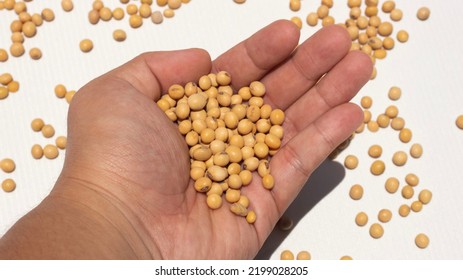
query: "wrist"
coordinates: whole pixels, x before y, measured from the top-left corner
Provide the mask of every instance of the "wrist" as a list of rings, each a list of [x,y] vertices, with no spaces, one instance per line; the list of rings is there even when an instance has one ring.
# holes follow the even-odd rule
[[[104,191],[104,188],[100,188],[90,183],[68,178],[59,180],[47,199],[49,204],[70,209],[69,217],[62,217],[70,222],[74,221],[81,224],[79,229],[84,237],[92,240],[101,245],[98,252],[92,252],[97,255],[102,254],[96,258],[109,259],[149,259],[161,257],[156,246],[152,242],[138,218],[116,197]]]

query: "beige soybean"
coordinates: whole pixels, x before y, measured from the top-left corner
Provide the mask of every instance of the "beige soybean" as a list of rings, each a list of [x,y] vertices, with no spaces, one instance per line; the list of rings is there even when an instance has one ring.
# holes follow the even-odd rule
[[[417,13],[417,17],[418,19],[423,21],[428,19],[430,15],[430,9],[426,7],[422,7],[418,9]]]
[[[98,11],[102,9],[104,6],[104,2],[103,4],[102,0],[94,0],[92,6],[92,8]]]
[[[317,13],[313,12],[312,12],[308,14],[306,18],[306,21],[309,26],[316,26],[318,22],[318,18],[319,20]]]
[[[303,25],[302,23],[302,19],[300,17],[294,16],[295,17],[291,17],[290,21],[291,19],[291,23],[292,22],[300,29],[302,29]]]
[[[130,15],[129,20],[129,24],[131,27],[136,29],[137,28],[141,27],[143,23],[143,19],[140,15],[136,14],[132,14],[134,15]]]
[[[353,200],[360,200],[363,196],[364,191],[362,186],[357,184],[355,184],[350,188],[349,195]]]
[[[356,215],[355,219],[355,223],[359,226],[365,226],[368,222],[368,215],[364,212],[360,212]]]
[[[250,204],[250,201],[248,197],[244,195],[241,195],[237,203],[238,203],[245,207],[246,208],[248,208]]]
[[[34,60],[37,60],[41,58],[42,56],[42,51],[38,48],[31,48],[29,52],[29,56]]]
[[[195,181],[194,188],[195,186],[196,191],[200,192],[204,192],[204,193],[209,191],[212,185],[212,181],[208,178],[206,177],[202,177]]]
[[[428,247],[430,241],[428,236],[422,233],[419,233],[415,238],[415,243],[418,248],[423,249],[427,247]]]
[[[285,250],[281,252],[280,256],[280,260],[294,260],[294,254],[289,250]]]
[[[143,18],[147,18],[151,16],[152,14],[152,10],[150,5],[144,3],[140,5],[139,10],[139,15]]]
[[[55,130],[53,126],[49,124],[47,124],[43,126],[41,130],[42,134],[45,138],[50,138],[54,136],[55,132]]]
[[[376,16],[378,14],[378,10],[379,10],[377,6],[368,6],[366,7],[364,12],[366,16],[371,17]]]
[[[301,6],[301,0],[290,0],[289,5],[291,10],[295,12],[300,10]]]
[[[261,160],[258,167],[258,172],[259,176],[263,177],[268,174],[270,173],[270,168],[268,160]]]
[[[384,173],[385,169],[385,165],[383,161],[381,160],[376,160],[371,164],[370,169],[370,171],[373,175],[378,176]]]
[[[391,20],[396,21],[400,21],[402,19],[403,15],[403,14],[402,10],[395,8],[397,9],[393,9],[390,13],[390,16]]]
[[[391,128],[392,128],[399,131],[403,129],[405,125],[405,121],[404,119],[400,117],[395,117],[397,118],[392,119],[391,124]]]
[[[43,151],[44,156],[48,159],[56,159],[54,158],[58,157],[59,153],[58,148],[54,145],[48,144],[44,146]]]
[[[400,30],[399,32],[398,30],[397,36],[397,40],[402,43],[407,42],[409,38],[409,36],[408,32],[404,30]]]
[[[6,50],[1,48],[0,49],[0,62],[4,62],[8,60],[8,54]]]
[[[97,24],[99,22],[100,18],[99,12],[96,10],[93,10],[89,11],[88,15],[88,19],[91,24]]]
[[[213,182],[209,191],[206,193],[208,196],[212,194],[216,194],[220,196],[222,196],[223,192],[223,190],[221,184],[214,182]]]
[[[70,104],[76,92],[75,90],[70,90],[72,91],[68,91],[65,96],[65,100],[66,100],[68,104]]]
[[[356,156],[352,155],[347,155],[344,161],[344,166],[348,169],[355,169],[358,165],[358,158]]]
[[[7,98],[9,95],[9,91],[7,87],[1,87],[0,85],[0,100],[3,99]]]
[[[378,115],[378,116],[376,121],[379,127],[384,128],[388,127],[390,122],[390,118],[386,115],[385,114],[382,114]]]
[[[171,18],[175,16],[175,13],[173,9],[165,9],[163,12],[163,16],[166,18]]]
[[[392,119],[397,117],[399,112],[397,107],[393,105],[391,105],[387,107],[385,111],[386,116],[387,116]]]
[[[18,57],[22,56],[25,52],[25,49],[22,43],[16,42],[14,42],[10,47],[10,52],[13,57]]]
[[[16,168],[16,164],[15,163],[12,159],[8,158],[5,158],[0,161],[0,170],[1,168],[4,172],[9,173],[13,172]]]
[[[197,180],[200,178],[205,176],[205,170],[203,168],[199,167],[191,167],[190,172],[190,176],[192,179],[196,181]]]
[[[0,84],[5,85],[5,86],[9,84],[9,83],[13,81],[13,76],[9,73],[5,73],[1,75],[0,76]]]
[[[376,223],[375,223],[370,226],[369,232],[372,238],[378,239],[382,237],[384,233],[384,229],[383,228],[380,224]]]
[[[348,0],[347,3],[347,4],[349,8],[356,7],[360,7],[360,6],[362,2],[362,0]]]
[[[362,13],[360,8],[358,7],[355,7],[351,8],[349,15],[351,19],[358,19],[360,17],[361,13]]]
[[[325,5],[320,5],[317,10],[317,14],[320,19],[322,19],[329,15],[329,7]]]
[[[273,125],[270,129],[269,133],[277,137],[281,140],[283,138],[284,134],[284,130],[282,126],[280,125]]]
[[[407,217],[409,215],[410,211],[410,207],[408,205],[404,204],[400,206],[398,212],[401,217]]]
[[[326,16],[326,17],[322,19],[322,26],[324,27],[332,25],[336,22],[335,21],[334,17],[330,16]]]
[[[416,201],[412,202],[412,203],[410,207],[413,212],[420,212],[422,210],[423,206],[422,202],[420,201]]]
[[[79,46],[82,52],[86,53],[90,52],[93,48],[93,42],[89,39],[84,39],[80,41]]]
[[[262,183],[265,189],[272,190],[275,184],[275,182],[273,176],[270,174],[268,174],[262,177]]]
[[[382,152],[382,147],[378,145],[371,145],[368,151],[368,155],[373,158],[379,158],[381,156]]]
[[[73,7],[73,3],[72,0],[62,0],[61,3],[62,9],[67,12],[68,12],[72,11],[74,6]]]
[[[2,188],[4,192],[11,192],[15,190],[16,186],[16,182],[12,179],[8,178],[9,179],[5,179],[2,183]]]
[[[369,131],[373,132],[377,132],[379,129],[379,124],[375,121],[370,121],[367,123],[367,127]]]
[[[254,224],[257,218],[255,211],[251,210],[250,210],[246,216],[246,221],[250,224]],[[243,1],[245,0],[240,0]]]
[[[296,259],[299,260],[311,260],[311,254],[307,251],[301,251],[297,254]]]
[[[37,132],[41,131],[45,124],[43,120],[39,118],[35,118],[37,119],[32,120],[31,125],[32,130]]]
[[[239,176],[241,180],[241,184],[242,186],[246,186],[250,184],[252,181],[252,175],[251,171],[247,170],[242,170],[239,175]],[[229,180],[228,185],[230,185],[230,181]]]
[[[393,154],[392,161],[396,166],[402,166],[406,164],[408,157],[406,153],[402,151],[398,151]]]
[[[386,191],[392,194],[393,193],[397,192],[397,191],[399,187],[399,181],[398,179],[394,177],[391,177],[387,179],[385,183],[385,187]]]
[[[392,212],[390,210],[386,209],[383,209],[379,211],[378,216],[378,220],[383,223],[386,223],[390,221],[392,217]]]
[[[122,8],[118,7],[119,8],[115,8],[112,12],[112,15],[115,20],[122,20],[124,18],[125,14],[124,10]]]
[[[378,26],[377,31],[381,36],[386,37],[391,35],[393,31],[393,27],[391,23],[389,22],[383,22]]]
[[[230,188],[233,189],[240,189],[242,187],[243,183],[241,177],[240,178],[239,174],[233,174],[229,176],[227,181]]]
[[[459,115],[456,120],[455,122],[457,127],[460,129],[463,129],[463,115]]]
[[[265,143],[269,148],[274,150],[279,149],[281,145],[281,141],[280,138],[275,135],[271,133],[270,133],[266,135],[265,136]]]
[[[426,189],[420,191],[418,198],[421,203],[425,205],[429,203],[431,201],[432,197],[432,192]]]
[[[60,136],[56,138],[55,142],[56,146],[60,149],[65,149],[67,144],[67,138],[64,136]]]
[[[422,156],[423,150],[422,146],[420,144],[416,143],[410,147],[410,155],[414,158],[420,158]]]
[[[42,147],[38,144],[34,144],[31,149],[31,154],[34,159],[39,159],[43,157],[43,151]]]
[[[388,96],[390,99],[395,101],[396,100],[400,99],[402,92],[400,88],[396,86],[394,86],[390,88],[388,92]]]
[[[191,110],[196,111],[202,110],[206,105],[207,101],[206,97],[200,94],[194,94],[188,97],[188,104]],[[183,91],[180,85],[176,90],[177,91],[174,95],[173,87],[172,89],[172,93],[170,89],[169,91],[169,95],[173,98],[178,98],[179,100],[184,93],[184,89]],[[173,95],[174,97],[171,96]]]
[[[113,31],[113,37],[115,41],[120,42],[125,41],[127,37],[126,33],[125,31],[121,29],[116,29],[118,30]]]
[[[127,14],[132,15],[134,15],[138,13],[138,9],[137,5],[133,4],[129,4],[126,6],[126,10]]]
[[[207,194],[206,202],[209,208],[214,209],[214,210],[220,208],[222,205],[222,199],[221,195],[215,194],[209,194],[208,196]]]
[[[235,203],[239,201],[241,193],[239,189],[235,189],[229,188],[225,193],[225,198],[227,202],[231,203]]]
[[[275,109],[271,112],[270,116],[270,120],[273,126],[274,125],[282,125],[282,124],[284,121],[285,117],[285,113],[280,109]],[[260,105],[259,107],[261,107]]]
[[[413,187],[418,185],[419,184],[419,180],[418,176],[412,173],[410,173],[406,175],[405,180],[407,184]]]
[[[7,88],[10,93],[14,93],[18,91],[19,89],[19,82],[15,81],[11,81],[7,86]]]
[[[48,21],[46,22],[50,22],[54,20],[55,16],[55,15],[53,11],[54,10],[48,9],[50,8],[47,8],[43,9],[41,13],[43,20]]]
[[[25,22],[22,26],[22,32],[26,37],[30,38],[36,35],[37,31],[36,29],[36,25],[33,22],[29,21],[27,22]]]
[[[386,50],[390,50],[394,48],[395,44],[395,43],[394,39],[390,37],[387,37],[383,39],[383,48]]]
[[[371,97],[369,96],[365,96],[361,98],[361,105],[364,109],[368,109],[371,108],[373,101]]]
[[[395,2],[393,1],[385,1],[382,6],[382,11],[385,13],[389,13],[393,10],[395,9]]]
[[[404,143],[409,143],[412,138],[412,131],[408,128],[404,128],[400,130],[399,137],[400,141],[402,141]]]
[[[403,197],[403,198],[407,199],[411,199],[412,198],[414,194],[414,190],[412,186],[407,185],[403,187],[401,193]]]

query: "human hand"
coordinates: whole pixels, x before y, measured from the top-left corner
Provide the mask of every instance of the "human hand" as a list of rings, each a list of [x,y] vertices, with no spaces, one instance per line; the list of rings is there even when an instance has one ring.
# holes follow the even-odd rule
[[[309,176],[334,148],[351,134],[364,118],[362,112],[356,105],[347,103],[369,79],[372,67],[369,57],[360,52],[349,52],[350,39],[346,31],[337,26],[324,28],[298,47],[299,31],[292,22],[278,21],[268,26],[211,62],[209,55],[204,50],[194,49],[180,51],[147,53],[96,79],[79,90],[71,104],[68,119],[68,145],[62,174],[50,196],[35,211],[51,211],[51,205],[72,208],[69,215],[77,215],[76,222],[86,237],[66,253],[53,255],[50,251],[46,258],[74,258],[99,258],[237,259],[254,257],[282,214],[297,195]],[[189,176],[189,163],[188,148],[176,127],[155,104],[170,85],[196,81],[201,75],[224,70],[231,74],[233,87],[237,89],[255,80],[261,80],[267,87],[266,103],[286,111],[285,134],[280,151],[270,161],[276,187],[270,191],[263,188],[257,175],[250,185],[243,188],[242,193],[249,197],[252,209],[258,214],[255,224],[249,225],[244,218],[234,215],[224,204],[218,211],[207,208],[205,195],[196,192]],[[67,217],[69,231],[77,234],[79,230],[73,228],[72,218]],[[79,224],[79,214],[92,221]],[[84,249],[88,240],[92,240],[93,248]],[[85,228],[94,223],[94,231]],[[119,247],[103,252],[109,246]]]

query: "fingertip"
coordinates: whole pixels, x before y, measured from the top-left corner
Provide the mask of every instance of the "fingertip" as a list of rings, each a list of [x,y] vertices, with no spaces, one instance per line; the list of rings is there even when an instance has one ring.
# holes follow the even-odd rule
[[[300,37],[300,30],[292,21],[284,19],[281,19],[276,21],[270,25],[275,25],[279,28],[279,32],[283,35],[282,36],[286,38],[285,42],[289,45],[296,47],[299,41]]]
[[[257,67],[264,70],[268,70],[288,57],[298,45],[300,36],[300,31],[295,24],[287,20],[277,20],[262,29],[245,41],[245,46],[249,55]]]
[[[359,126],[360,126],[364,119],[364,114],[362,108],[357,104],[350,102],[346,104],[349,108],[350,111],[351,109],[352,123],[355,124],[355,129]]]
[[[371,57],[363,52],[358,50],[354,50],[356,51],[351,51],[351,55],[353,56],[355,61],[358,62],[352,67],[355,67],[354,71],[361,75],[364,84],[369,81],[370,78],[373,71],[374,66]]]
[[[352,41],[349,34],[345,28],[341,26],[333,24],[322,28],[319,32],[328,37],[332,40],[332,43],[338,45],[338,49],[339,48],[343,50],[345,54],[347,54],[349,50],[352,43]]]
[[[207,50],[200,48],[191,48],[189,49],[185,49],[184,51],[190,52],[191,57],[197,59],[199,63],[200,62],[204,63],[205,62],[211,64],[211,60],[212,60],[211,56]]]

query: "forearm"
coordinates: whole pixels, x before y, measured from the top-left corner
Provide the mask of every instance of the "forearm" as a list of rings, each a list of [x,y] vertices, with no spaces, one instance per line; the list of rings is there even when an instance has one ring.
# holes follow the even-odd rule
[[[153,257],[134,228],[127,222],[127,218],[110,202],[103,198],[90,195],[85,190],[74,188],[77,194],[67,197],[54,193],[48,197],[38,206],[17,222],[0,240],[0,259],[147,259]],[[83,203],[79,200],[79,196],[88,195],[88,199]],[[101,213],[106,213],[104,217]]]

